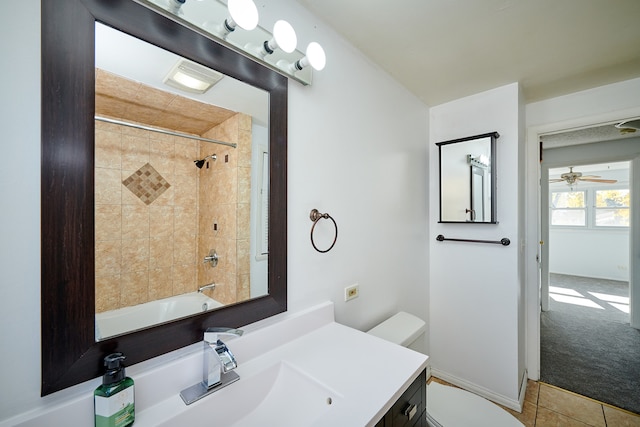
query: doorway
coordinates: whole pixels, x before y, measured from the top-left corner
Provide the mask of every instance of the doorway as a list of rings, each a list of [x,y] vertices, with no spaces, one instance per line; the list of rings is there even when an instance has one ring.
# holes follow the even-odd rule
[[[544,159],[541,165],[541,175],[545,178],[540,182],[541,212],[545,212],[541,219],[543,241],[546,247],[542,257],[542,267],[541,305],[543,311],[549,310],[550,294],[549,278],[552,273],[629,282],[630,258],[630,216],[631,194],[629,161],[588,164],[581,164],[583,158],[595,158],[589,153],[597,151],[604,142],[585,145],[566,147],[562,149],[552,148],[544,151]],[[568,157],[572,158],[571,163],[562,164]],[[564,299],[556,295],[555,301]],[[630,314],[628,305],[625,314]]]
[[[526,307],[526,365],[529,379],[538,380],[540,373],[540,296],[541,286],[542,252],[547,248],[542,244],[540,207],[541,203],[540,191],[541,173],[540,161],[541,151],[540,136],[593,127],[599,124],[615,124],[632,117],[640,117],[640,105],[632,95],[637,82],[631,82],[618,85],[612,85],[533,104],[527,106],[526,144],[523,153],[525,166],[524,251],[524,261],[526,289],[525,301]],[[631,239],[631,257],[634,261],[630,267],[631,295],[640,295],[640,217],[640,199],[632,199]],[[620,148],[602,151],[599,161],[619,161],[631,159],[631,183],[640,183],[640,144],[635,143],[634,147]],[[632,317],[631,322],[640,323],[640,311],[632,308],[630,313]]]
[[[629,325],[629,235],[631,198],[628,161],[580,165],[581,159],[596,158],[590,154],[601,142],[584,145],[544,150],[540,175],[548,177],[541,182],[541,197],[545,221],[542,229],[548,256],[544,258],[543,281],[548,282],[540,301],[544,309],[540,314],[540,381],[635,412],[640,413],[640,399],[633,380],[640,374],[640,332]],[[569,156],[572,163],[557,167],[563,161]]]
[[[629,236],[628,240],[612,241],[601,241],[598,246],[627,245],[629,252],[600,251],[601,255],[610,257],[609,262],[624,275],[612,278],[628,278],[630,285],[630,325],[640,330],[640,296],[640,282],[640,270],[630,260],[640,258],[640,202],[639,197],[633,197],[633,192],[640,193],[639,187],[634,189],[632,183],[640,181],[640,137],[633,134],[621,134],[613,124],[605,124],[592,127],[560,132],[549,135],[536,135],[540,140],[541,161],[537,166],[539,173],[539,185],[536,190],[539,196],[538,210],[539,238],[541,244],[539,248],[539,297],[541,311],[549,310],[549,275],[550,245],[543,242],[549,242],[551,227],[549,221],[549,203],[550,179],[557,180],[562,175],[578,175],[570,170],[588,176],[601,176],[608,175],[613,183],[608,183],[608,189],[615,190],[625,189],[629,191],[630,197],[628,224]],[[558,214],[580,213],[588,231],[602,230],[601,221],[595,217],[606,211],[607,206],[595,207],[597,197],[606,197],[607,193],[599,194],[595,185],[603,183],[583,182],[577,181],[572,187],[583,189],[576,193],[582,193],[584,207],[569,209],[558,208]],[[569,183],[561,181],[551,184],[562,187]],[[596,256],[588,265],[598,265]],[[591,275],[602,276],[599,272],[595,271]],[[581,271],[574,264],[573,271]],[[555,175],[550,177],[550,170],[554,170]],[[565,247],[559,254],[570,250]],[[582,266],[586,264],[577,262]]]

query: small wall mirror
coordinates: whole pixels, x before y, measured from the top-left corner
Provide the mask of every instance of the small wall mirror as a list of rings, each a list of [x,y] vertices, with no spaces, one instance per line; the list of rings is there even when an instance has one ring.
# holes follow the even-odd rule
[[[436,143],[439,149],[440,205],[440,223],[497,223],[496,216],[496,182],[495,175],[496,155],[495,144],[499,135],[496,131],[484,134]]]

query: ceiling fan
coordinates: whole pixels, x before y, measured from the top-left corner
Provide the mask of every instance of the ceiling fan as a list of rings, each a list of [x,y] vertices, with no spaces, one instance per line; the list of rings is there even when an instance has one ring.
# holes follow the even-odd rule
[[[549,180],[550,183],[560,182],[565,181],[569,185],[573,185],[580,181],[594,182],[601,183],[616,183],[618,180],[607,179],[603,179],[599,176],[591,175],[583,176],[581,172],[574,172],[573,167],[569,167],[569,172],[561,174],[559,178]]]

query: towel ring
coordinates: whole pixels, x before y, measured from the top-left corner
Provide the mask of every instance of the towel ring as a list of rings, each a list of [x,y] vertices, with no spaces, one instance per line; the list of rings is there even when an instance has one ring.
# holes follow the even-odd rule
[[[317,251],[321,253],[325,253],[331,250],[334,246],[337,240],[338,234],[338,229],[337,224],[333,218],[327,213],[321,213],[316,209],[312,209],[310,213],[310,218],[313,223],[310,234],[310,238],[313,248]],[[322,250],[318,249],[314,242],[313,235],[316,224],[318,223],[320,219],[329,219],[333,222],[335,229],[335,237],[332,243],[328,249]]]

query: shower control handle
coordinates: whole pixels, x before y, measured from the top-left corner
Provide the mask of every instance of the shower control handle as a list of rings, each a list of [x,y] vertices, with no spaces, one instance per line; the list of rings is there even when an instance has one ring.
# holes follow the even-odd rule
[[[203,263],[210,263],[210,266],[213,268],[217,266],[219,258],[215,250],[216,249],[211,249],[208,255],[204,257],[204,259]]]

